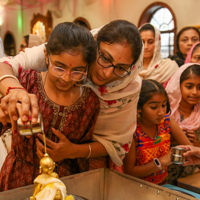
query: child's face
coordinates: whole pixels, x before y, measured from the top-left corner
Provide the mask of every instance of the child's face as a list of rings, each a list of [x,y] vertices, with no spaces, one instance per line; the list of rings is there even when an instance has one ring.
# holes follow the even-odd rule
[[[140,112],[142,122],[147,124],[150,125],[155,124],[159,124],[165,115],[167,110],[167,99],[165,95],[163,94],[161,94],[157,93],[159,94],[154,94],[143,106],[143,107]]]
[[[196,52],[193,52],[191,59],[191,63],[199,63],[200,65],[200,47],[199,47],[194,51]]]
[[[181,83],[180,89],[181,89],[182,98],[181,103],[185,103],[187,105],[193,105],[197,104],[197,103],[200,99],[200,77],[194,74],[191,74],[189,79],[185,80]]]
[[[72,87],[77,81],[73,80],[71,77],[71,73],[74,72],[80,71],[82,72],[86,72],[87,70],[87,64],[83,59],[83,58],[82,54],[78,53],[76,53],[70,54],[66,52],[63,52],[58,55],[49,55],[49,59],[46,55],[46,61],[48,64],[50,58],[51,66],[49,64],[48,70],[49,76],[53,87],[54,86],[57,90],[62,91],[66,91],[71,89]],[[66,73],[60,77],[58,77],[58,69],[65,69]],[[55,69],[56,66],[56,71]]]

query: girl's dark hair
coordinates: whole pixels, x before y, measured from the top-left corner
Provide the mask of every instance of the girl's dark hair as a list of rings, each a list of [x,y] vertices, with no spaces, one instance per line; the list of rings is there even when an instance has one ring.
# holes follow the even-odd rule
[[[194,47],[191,57],[192,57],[194,52],[200,47],[200,43],[199,43]]]
[[[169,113],[170,111],[170,106],[169,99],[167,93],[165,89],[161,84],[154,80],[150,79],[146,80],[144,80],[142,81],[142,85],[140,94],[138,103],[137,107],[138,109],[142,109],[144,104],[155,94],[164,94],[166,96],[167,100],[167,109],[166,113]]]
[[[150,24],[144,24],[139,30],[140,33],[144,31],[149,31],[149,30],[153,32],[154,34],[154,38],[155,36],[155,31],[154,27]]]
[[[139,32],[137,27],[133,24],[125,20],[114,20],[107,24],[98,32],[97,37],[97,43],[104,42],[110,44],[116,43],[120,43],[123,44],[127,42],[128,43],[131,45],[132,52],[132,56],[134,60],[133,64],[137,61],[142,50],[142,40]]]
[[[183,55],[180,50],[179,44],[179,40],[182,33],[187,30],[191,30],[191,29],[197,32],[199,36],[199,42],[200,40],[200,33],[198,29],[194,27],[188,26],[183,28],[178,32],[178,33],[176,37],[176,50],[177,48],[176,52],[179,57],[185,60],[184,56]]]
[[[200,77],[200,65],[194,64],[190,66],[183,71],[180,78],[180,84],[184,81],[190,78],[190,75],[195,74],[195,75]]]
[[[88,29],[80,25],[76,24],[72,22],[65,22],[57,25],[53,30],[50,36],[46,45],[46,49],[48,54],[52,54],[57,55],[61,53],[62,52],[70,52],[72,55],[73,53],[77,54],[77,52],[82,52],[84,61],[88,63],[88,65],[89,65],[95,61],[96,57],[96,44],[92,35]]]
[[[28,47],[29,43],[29,35],[25,35],[24,38],[27,45]]]

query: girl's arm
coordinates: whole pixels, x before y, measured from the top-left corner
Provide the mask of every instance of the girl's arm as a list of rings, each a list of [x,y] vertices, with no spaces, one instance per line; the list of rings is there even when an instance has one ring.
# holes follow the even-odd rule
[[[142,165],[136,166],[136,145],[135,140],[134,138],[129,152],[128,155],[127,153],[124,159],[124,163],[123,168],[124,166],[124,172],[127,174],[140,178],[146,177],[157,171],[161,171],[160,170],[155,164],[153,160],[146,164]],[[160,161],[162,167],[167,165],[171,164],[171,151],[170,151],[164,156],[157,159]]]
[[[178,144],[185,145],[192,145],[192,144],[184,133],[182,129],[180,127],[172,117],[170,117],[171,131],[171,133],[173,137],[176,141]]]

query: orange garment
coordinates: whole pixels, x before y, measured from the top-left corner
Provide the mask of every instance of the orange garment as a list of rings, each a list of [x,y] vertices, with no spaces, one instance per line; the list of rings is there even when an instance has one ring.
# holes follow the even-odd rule
[[[137,128],[134,134],[134,138],[136,142],[136,149],[137,147],[136,154],[136,165],[142,165],[152,161],[155,158],[159,158],[167,154],[170,149],[170,141],[171,131],[170,120],[168,115],[166,115],[158,125],[158,129],[156,138],[154,139],[150,138],[142,129],[139,123],[137,123]],[[142,179],[147,181],[150,182],[161,185],[165,183],[168,175],[167,168],[167,166],[164,166],[163,169],[156,172],[146,177],[142,178]]]

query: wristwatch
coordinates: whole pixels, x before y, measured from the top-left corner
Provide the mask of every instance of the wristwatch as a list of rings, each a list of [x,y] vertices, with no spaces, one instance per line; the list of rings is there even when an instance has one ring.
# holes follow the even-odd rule
[[[157,159],[159,158],[154,158],[153,160],[158,169],[162,170],[163,168],[159,160]]]

